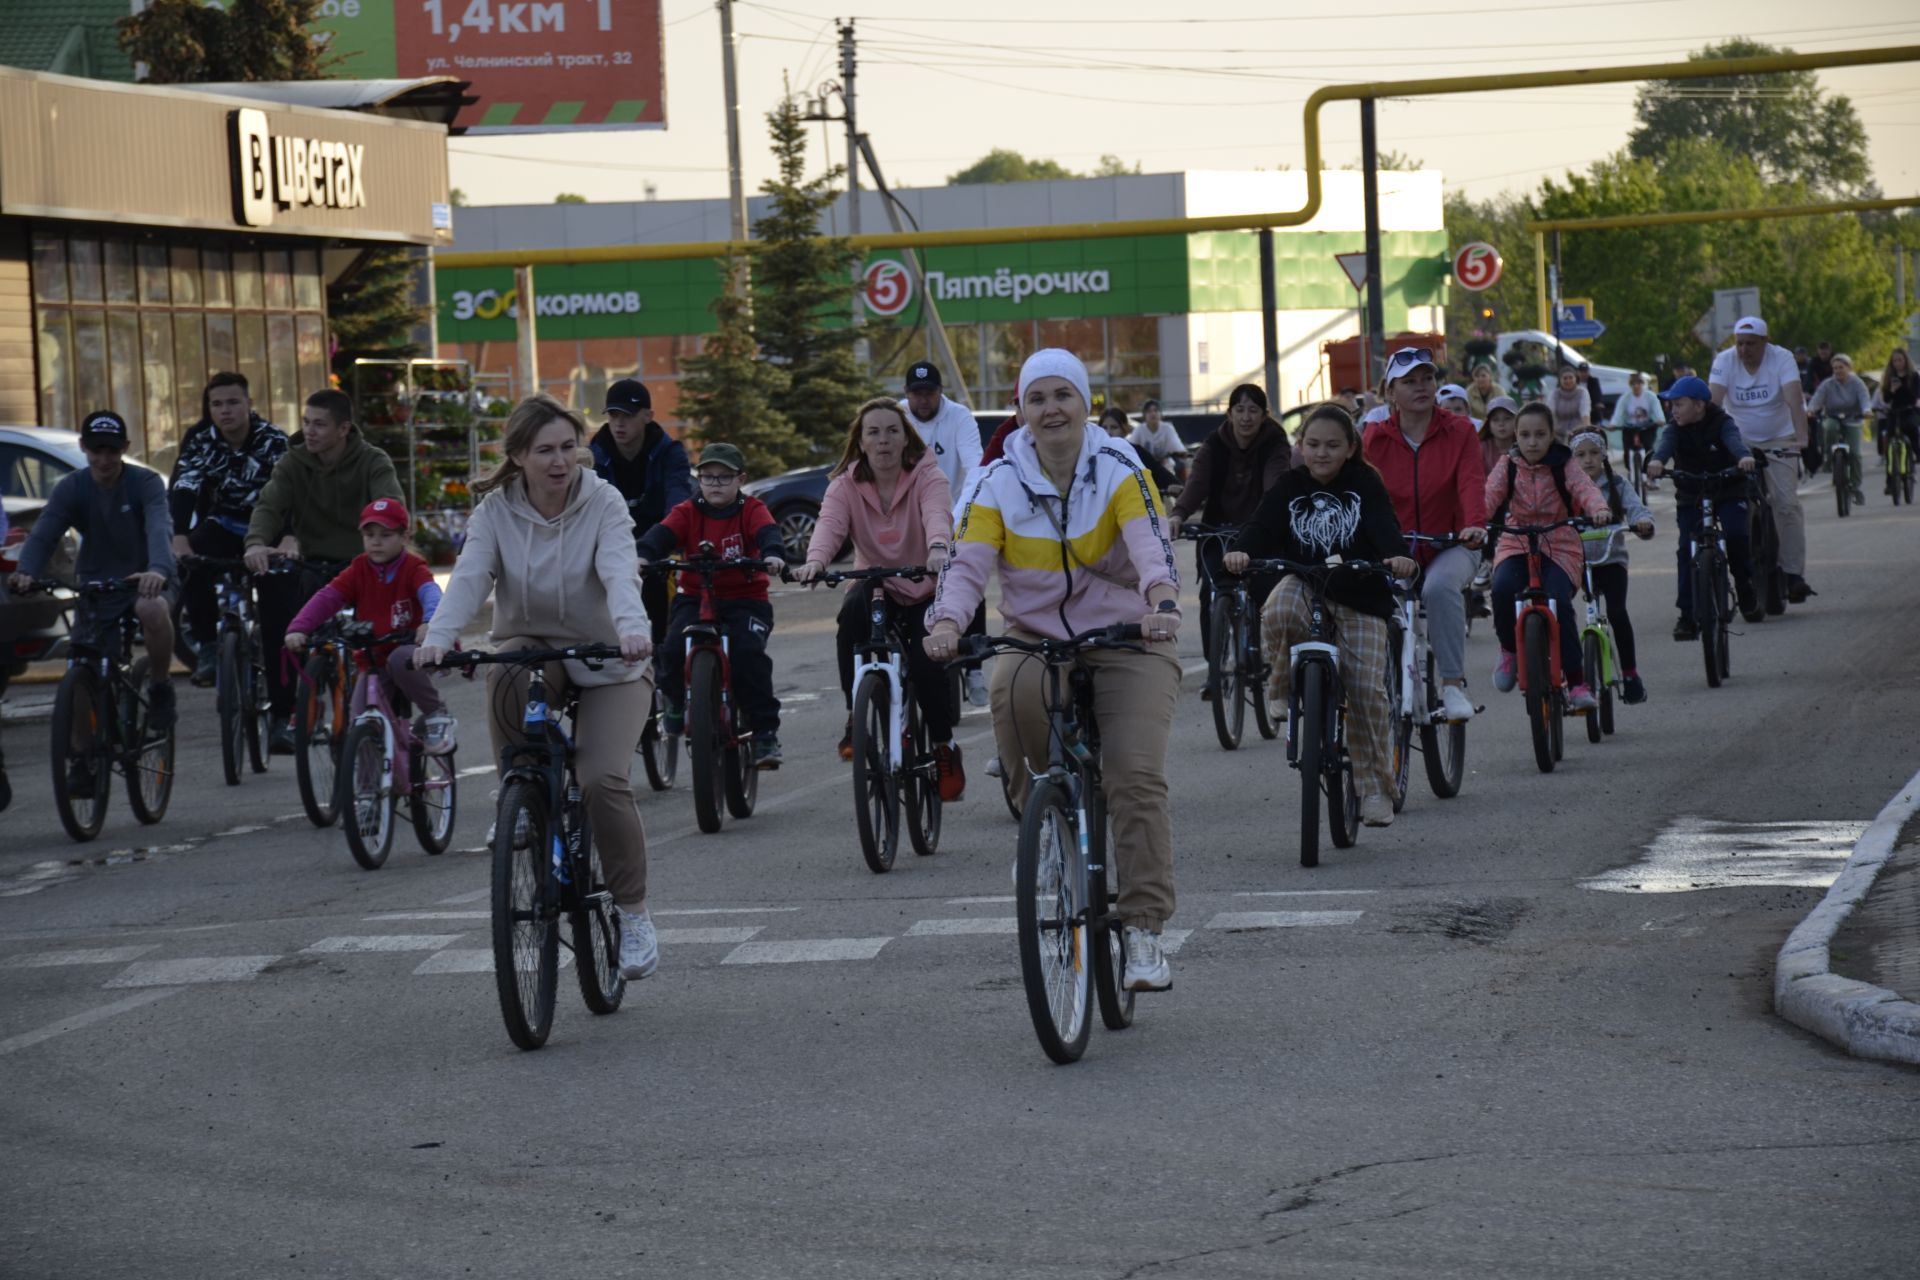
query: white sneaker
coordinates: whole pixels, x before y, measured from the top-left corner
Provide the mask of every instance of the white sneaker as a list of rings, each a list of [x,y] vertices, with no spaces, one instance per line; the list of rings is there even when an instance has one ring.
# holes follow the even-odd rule
[[[428,755],[437,756],[452,754],[456,748],[457,719],[448,713],[444,711],[427,715],[423,721],[424,735],[423,751]]]
[[[974,708],[986,707],[989,701],[987,686],[983,672],[977,668],[966,671],[967,700]]]
[[[1004,770],[1000,759],[997,754],[990,758],[985,767],[987,776],[999,779],[1004,777]]]
[[[1454,685],[1443,685],[1442,697],[1443,719],[1449,722],[1463,722],[1473,719],[1476,713],[1474,706],[1463,687]]]
[[[1162,948],[1160,935],[1138,927],[1126,926],[1124,932],[1126,959],[1123,986],[1128,991],[1163,991],[1171,988],[1172,982],[1170,965]]]
[[[619,962],[622,975],[629,980],[646,979],[658,969],[659,955],[657,935],[649,912],[644,907],[637,913],[617,907],[620,926],[620,949]]]
[[[1368,795],[1361,798],[1361,819],[1364,825],[1370,827],[1386,827],[1392,825],[1395,816],[1391,799],[1384,795]]]

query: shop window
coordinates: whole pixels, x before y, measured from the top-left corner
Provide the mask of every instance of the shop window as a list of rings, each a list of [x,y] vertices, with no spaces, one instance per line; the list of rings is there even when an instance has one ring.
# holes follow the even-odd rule
[[[318,314],[301,314],[295,317],[296,331],[296,344],[299,384],[307,395],[329,386],[329,373],[323,320]]]
[[[264,306],[269,310],[280,310],[291,309],[293,302],[290,255],[286,250],[270,249],[261,253]]]
[[[134,304],[138,297],[138,279],[135,246],[129,241],[109,238],[104,245],[104,278],[107,302],[111,304]]]
[[[101,310],[75,310],[72,317],[73,365],[75,389],[75,421],[97,410],[113,407],[109,383],[105,315]]]
[[[205,317],[206,347],[206,362],[209,372],[209,378],[216,372],[236,370],[238,364],[235,316],[225,313],[208,313]]]
[[[1017,387],[1019,368],[1024,361],[1036,348],[1032,322],[1023,321],[1010,323],[989,323],[981,326],[982,360],[982,382],[984,387],[1004,396],[1004,402],[1011,403]]]
[[[46,307],[39,310],[36,348],[38,361],[41,425],[73,430],[77,425],[72,398],[72,355],[69,314],[66,308]]]
[[[131,450],[143,456],[147,453],[144,428],[145,417],[141,370],[142,366],[138,314],[124,310],[107,312],[108,362],[111,375],[111,405],[127,421],[132,441]]]
[[[166,305],[171,301],[168,253],[165,244],[141,243],[138,247],[138,254],[141,302],[147,305]]]
[[[173,245],[170,251],[170,261],[173,304],[177,306],[200,306],[202,299],[199,250],[193,246]]]
[[[177,312],[173,318],[176,415],[183,432],[199,422],[202,407],[201,394],[208,376],[202,315],[197,312]]]
[[[1109,375],[1118,380],[1149,379],[1158,380],[1161,372],[1159,350],[1159,321],[1154,316],[1111,317],[1108,322],[1111,357]]]
[[[232,277],[229,252],[220,249],[208,248],[202,251],[202,267],[205,304],[210,307],[230,307],[233,301]]]
[[[294,304],[298,309],[319,311],[324,308],[324,291],[321,279],[319,252],[314,249],[298,249],[293,252],[293,270]]]
[[[1108,363],[1105,345],[1105,326],[1102,318],[1086,319],[1044,320],[1038,322],[1036,348],[1062,348],[1078,356],[1087,367],[1090,379],[1096,386],[1106,378]]]
[[[266,327],[265,318],[258,314],[238,313],[235,317],[235,324],[238,372],[248,379],[250,394],[258,411],[289,433],[297,429],[297,419],[283,419],[275,417],[269,412],[271,403],[268,373]]]
[[[68,242],[69,269],[71,281],[71,297],[74,302],[98,304],[104,300],[102,268],[102,248],[99,240],[75,238]]]
[[[269,315],[266,319],[268,355],[272,391],[271,401],[277,423],[299,422],[303,398],[298,375],[298,356],[292,315]]]
[[[68,283],[65,240],[61,237],[35,234],[32,245],[32,271],[34,295],[37,301],[45,303],[65,303],[70,296]]]
[[[177,450],[179,437],[174,398],[173,334],[169,316],[163,313],[147,312],[140,315],[145,391],[147,460],[151,466],[169,465]]]
[[[244,250],[234,252],[232,262],[234,303],[236,307],[258,309],[263,306],[263,296],[261,256],[258,251]]]

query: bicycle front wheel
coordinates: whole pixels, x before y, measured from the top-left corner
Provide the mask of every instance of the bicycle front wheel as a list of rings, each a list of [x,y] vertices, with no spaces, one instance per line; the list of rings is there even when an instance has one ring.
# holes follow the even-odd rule
[[[128,755],[126,787],[129,804],[139,822],[149,825],[161,822],[169,806],[174,774],[176,728],[170,727],[162,733],[151,729],[149,704],[141,693],[131,692],[124,696],[123,724],[132,747]],[[148,659],[144,656],[135,661],[129,673],[132,690],[143,690],[147,683]]]
[[[1693,614],[1697,624],[1708,686],[1716,689],[1722,682],[1723,670],[1719,649],[1724,637],[1714,580],[1720,570],[1714,556],[1704,551],[1696,557],[1692,567]]]
[[[270,698],[262,652],[262,643],[259,631],[256,626],[247,638],[245,674],[246,678],[244,708],[246,745],[251,771],[258,774],[268,770],[272,725]]]
[[[385,778],[385,751],[383,726],[375,722],[356,723],[348,732],[338,786],[340,815],[350,852],[362,869],[380,869],[389,855],[394,832],[394,803]]]
[[[725,709],[720,700],[718,658],[711,650],[701,650],[694,653],[690,666],[686,706],[689,760],[697,825],[703,833],[719,832],[722,824],[723,717]]]
[[[52,741],[51,761],[54,798],[61,821],[71,838],[78,841],[94,840],[103,826],[112,782],[111,759],[107,752],[106,718],[110,714],[99,680],[91,668],[71,665],[63,676],[56,694],[51,727]]]
[[[311,823],[320,828],[330,827],[338,818],[333,702],[336,691],[337,666],[330,655],[317,652],[307,660],[295,705],[294,727],[296,776],[303,807]]]
[[[1236,750],[1243,737],[1245,709],[1240,664],[1240,626],[1231,596],[1224,593],[1214,600],[1210,626],[1211,652],[1209,656],[1210,669],[1214,682],[1212,709],[1216,734],[1222,747],[1227,750]]]
[[[1529,613],[1523,620],[1522,660],[1525,664],[1526,683],[1525,704],[1536,763],[1540,772],[1552,773],[1556,757],[1552,743],[1554,711],[1550,662],[1550,645],[1546,620],[1537,613]]]
[[[1319,662],[1306,662],[1297,672],[1300,713],[1293,729],[1298,743],[1297,765],[1300,773],[1301,797],[1299,852],[1301,867],[1312,868],[1319,864],[1320,805],[1325,752],[1327,748],[1326,672]]]
[[[863,857],[871,873],[884,874],[892,868],[898,844],[899,826],[898,797],[888,761],[888,741],[890,717],[889,688],[883,676],[869,672],[856,691],[853,708],[852,771],[857,824]]]
[[[216,676],[216,694],[223,775],[228,786],[240,785],[245,749],[246,688],[244,684],[246,669],[242,661],[240,635],[231,629],[220,632]]]
[[[515,1045],[528,1051],[542,1047],[550,1034],[556,994],[558,961],[558,911],[549,885],[555,838],[542,789],[533,781],[518,779],[508,784],[499,802],[492,859],[491,898],[491,935],[497,995],[508,1035]]]
[[[1843,519],[1849,516],[1851,503],[1851,483],[1850,470],[1847,457],[1836,449],[1830,461],[1838,516]]]
[[[1436,797],[1444,799],[1456,797],[1463,782],[1467,724],[1446,722],[1438,718],[1443,708],[1435,658],[1430,650],[1426,656],[1424,677],[1425,715],[1420,725],[1421,748],[1430,787]]]
[[[1041,782],[1029,792],[1022,823],[1016,868],[1017,924],[1023,983],[1033,1027],[1045,1054],[1056,1063],[1067,1064],[1080,1059],[1091,1033],[1091,978],[1086,935],[1086,904],[1078,901],[1078,834],[1066,794],[1056,782]]]
[[[457,811],[458,772],[453,754],[429,755],[416,749],[409,806],[411,823],[423,850],[430,855],[443,854],[450,845]]]

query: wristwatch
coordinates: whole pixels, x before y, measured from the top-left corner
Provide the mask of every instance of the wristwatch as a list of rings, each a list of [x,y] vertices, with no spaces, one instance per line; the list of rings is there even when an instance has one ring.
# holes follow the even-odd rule
[[[1180,613],[1180,608],[1176,600],[1168,599],[1160,602],[1156,607],[1156,612],[1163,613]]]

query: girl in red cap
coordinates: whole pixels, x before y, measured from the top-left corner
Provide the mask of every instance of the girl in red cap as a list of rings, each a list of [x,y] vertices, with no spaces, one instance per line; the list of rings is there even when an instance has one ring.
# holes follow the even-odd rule
[[[373,624],[376,637],[423,628],[436,610],[442,594],[427,563],[405,546],[411,515],[397,498],[376,498],[361,511],[360,526],[364,552],[330,583],[315,594],[291,622],[284,644],[288,651],[299,654],[314,628],[345,608],[353,608],[356,620]],[[454,751],[456,720],[449,714],[429,672],[415,670],[410,663],[417,645],[408,642],[373,650],[372,659],[386,680],[424,716],[422,735],[427,754],[446,754]],[[364,711],[367,698],[365,683],[355,685],[353,714]]]

